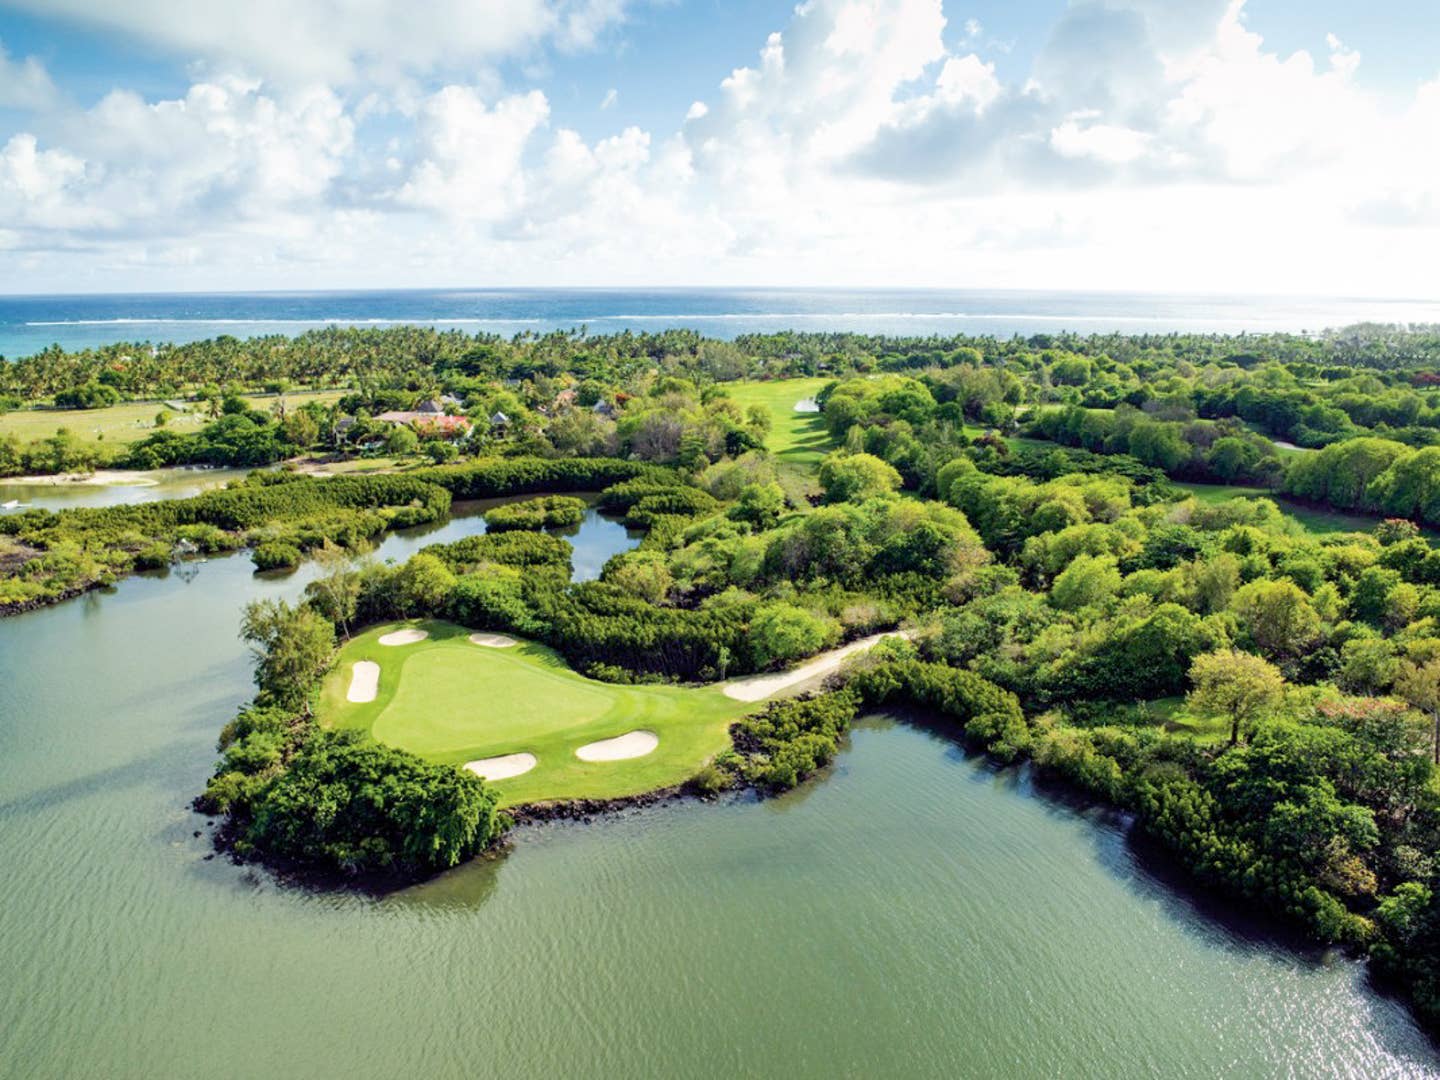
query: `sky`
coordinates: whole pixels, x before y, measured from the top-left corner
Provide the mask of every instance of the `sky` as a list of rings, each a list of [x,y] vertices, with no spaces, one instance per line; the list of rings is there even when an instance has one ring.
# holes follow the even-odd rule
[[[497,286],[888,286],[1278,293],[1440,299],[1440,5],[1431,0],[886,0],[290,0],[0,0],[0,293]]]

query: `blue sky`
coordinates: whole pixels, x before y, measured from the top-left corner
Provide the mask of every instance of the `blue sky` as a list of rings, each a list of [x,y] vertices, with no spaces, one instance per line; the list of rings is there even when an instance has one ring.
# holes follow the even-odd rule
[[[243,6],[160,0],[0,0],[0,291],[475,284],[880,284],[1432,293],[1428,263],[1440,224],[1440,6],[1415,0],[1355,4],[1352,0],[810,0],[806,3],[610,0],[253,1]]]

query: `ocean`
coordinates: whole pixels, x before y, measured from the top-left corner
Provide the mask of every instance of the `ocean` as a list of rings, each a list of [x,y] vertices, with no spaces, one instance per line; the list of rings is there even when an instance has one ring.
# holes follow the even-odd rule
[[[594,334],[681,328],[722,339],[753,332],[838,330],[891,335],[971,334],[1004,337],[1060,332],[1121,333],[1317,331],[1359,322],[1440,322],[1440,301],[1276,296],[1224,296],[979,290],[819,289],[549,289],[510,288],[341,292],[209,293],[0,297],[0,356],[17,359],[56,344],[70,350],[123,342],[185,342],[219,336],[293,335],[329,325],[421,324],[503,336],[584,327]]]

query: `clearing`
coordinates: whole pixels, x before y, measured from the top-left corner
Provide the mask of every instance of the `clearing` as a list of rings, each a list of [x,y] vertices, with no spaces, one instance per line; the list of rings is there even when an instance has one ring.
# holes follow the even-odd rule
[[[322,688],[319,715],[323,726],[366,730],[378,740],[439,763],[498,767],[507,777],[493,780],[503,805],[554,799],[623,797],[682,783],[730,743],[728,728],[748,707],[725,696],[718,687],[624,686],[589,680],[570,669],[554,651],[531,642],[475,644],[468,629],[437,620],[376,626],[344,645]],[[375,699],[364,703],[346,700],[355,666],[366,661],[380,665]],[[381,639],[406,631],[425,630],[429,636],[401,647],[381,645]],[[582,760],[576,752],[597,742],[608,743],[608,760]],[[642,732],[654,737],[654,749],[634,757],[616,757],[612,751],[635,752],[650,741]],[[510,772],[526,754],[535,757],[534,767],[520,773]]]

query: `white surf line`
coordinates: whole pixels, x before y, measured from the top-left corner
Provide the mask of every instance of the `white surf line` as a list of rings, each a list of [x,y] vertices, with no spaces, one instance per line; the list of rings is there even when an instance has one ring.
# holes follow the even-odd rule
[[[352,668],[352,678],[347,694],[347,701],[354,703],[367,703],[375,700],[378,692],[378,682],[381,668],[377,662],[363,660],[355,662]]]
[[[659,741],[658,737],[654,732],[647,730],[637,730],[619,736],[590,743],[580,747],[575,752],[576,757],[583,761],[592,762],[602,762],[622,760],[645,756],[657,748]]]
[[[468,640],[475,645],[494,648],[506,648],[515,646],[519,644],[518,640],[505,634],[477,632],[470,634]]]
[[[745,702],[759,702],[786,689],[830,673],[839,668],[847,657],[870,648],[885,638],[910,636],[906,631],[893,631],[872,635],[817,656],[799,667],[779,673],[750,676],[727,683],[722,689],[726,697]]]
[[[378,643],[383,646],[401,646],[415,643],[427,639],[429,635],[428,631],[412,628],[404,628],[384,635],[378,638]]]
[[[537,757],[527,752],[520,752],[477,760],[465,763],[464,768],[487,781],[498,781],[521,775],[533,769],[537,763]]]

